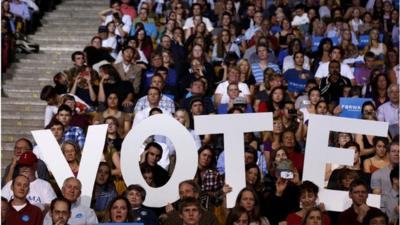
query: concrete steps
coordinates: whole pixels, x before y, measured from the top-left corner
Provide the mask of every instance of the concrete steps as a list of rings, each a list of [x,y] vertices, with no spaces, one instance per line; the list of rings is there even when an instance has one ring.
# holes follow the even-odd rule
[[[42,127],[44,123],[42,122],[44,121],[36,120],[32,120],[27,118],[25,119],[15,119],[5,118],[3,119],[2,120],[2,125],[5,126],[16,126],[23,127],[27,126],[27,127],[31,126],[38,127]]]
[[[1,154],[2,172],[12,159],[14,143],[17,139],[24,137],[32,140],[31,130],[43,129],[44,118],[45,102],[39,99],[41,89],[48,84],[53,84],[53,76],[60,71],[66,70],[72,66],[71,55],[74,51],[82,51],[84,47],[88,44],[93,36],[96,35],[100,20],[97,14],[100,11],[109,7],[109,0],[64,0],[62,4],[57,6],[57,10],[45,15],[42,21],[43,26],[39,28],[35,35],[28,37],[31,42],[40,44],[40,53],[27,55],[23,54],[17,54],[18,62],[12,65],[4,75],[7,79],[3,82],[3,89],[8,97],[2,97],[1,120],[2,150]]]

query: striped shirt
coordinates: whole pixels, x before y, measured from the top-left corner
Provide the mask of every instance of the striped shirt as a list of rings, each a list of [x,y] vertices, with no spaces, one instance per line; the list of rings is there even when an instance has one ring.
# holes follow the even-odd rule
[[[263,82],[264,80],[264,72],[261,68],[259,64],[260,63],[253,63],[251,66],[254,77],[256,81],[256,84],[259,84]],[[278,65],[273,63],[268,63],[266,68],[270,68],[274,70],[276,74],[281,74],[281,71]]]

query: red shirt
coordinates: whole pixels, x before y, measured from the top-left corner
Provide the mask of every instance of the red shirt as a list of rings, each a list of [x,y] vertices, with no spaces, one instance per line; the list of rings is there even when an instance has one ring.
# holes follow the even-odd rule
[[[6,224],[15,225],[42,225],[44,217],[40,208],[29,203],[29,201],[26,201],[26,206],[19,211],[16,211],[12,205],[12,199],[9,203],[9,205],[6,216]]]
[[[302,219],[304,218],[300,217],[297,213],[290,213],[286,219],[287,225],[301,225],[302,223]],[[324,225],[330,225],[331,223],[329,216],[324,213],[322,218],[323,222]]]
[[[299,174],[303,174],[302,173],[304,162],[304,156],[303,154],[298,152],[292,151],[293,152],[288,152],[287,155],[288,159],[290,159],[293,163],[294,167],[298,170]]]
[[[132,20],[136,18],[137,17],[137,13],[135,9],[133,7],[126,5],[121,5],[120,10],[123,15],[128,15],[130,16]]]

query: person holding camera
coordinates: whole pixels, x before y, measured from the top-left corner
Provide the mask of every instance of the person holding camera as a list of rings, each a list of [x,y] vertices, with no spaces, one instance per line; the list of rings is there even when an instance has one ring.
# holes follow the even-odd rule
[[[267,196],[263,202],[262,200],[263,205],[261,213],[269,219],[271,225],[276,225],[281,222],[286,221],[287,216],[291,213],[297,212],[299,209],[299,201],[300,197],[299,186],[301,183],[297,170],[294,166],[291,160],[287,159],[283,159],[275,163],[274,168],[275,173],[272,179],[274,184],[271,191]]]
[[[105,26],[110,22],[114,22],[116,27],[115,34],[123,38],[123,37],[127,36],[130,32],[132,24],[132,17],[127,14],[122,15],[119,1],[114,0],[112,1],[111,2],[111,8],[107,9],[104,10],[98,13],[99,16],[101,20],[103,26]]]

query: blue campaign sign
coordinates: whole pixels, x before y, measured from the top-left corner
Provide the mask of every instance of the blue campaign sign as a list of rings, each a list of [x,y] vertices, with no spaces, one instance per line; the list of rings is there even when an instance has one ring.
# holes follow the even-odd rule
[[[340,100],[340,106],[342,109],[342,111],[340,115],[341,117],[354,118],[361,118],[361,108],[364,102],[368,101],[372,101],[372,99],[368,98],[347,98],[341,97]]]
[[[302,93],[304,91],[306,84],[307,80],[305,79],[294,78],[287,80],[288,86],[288,92],[292,92],[291,93],[295,92]]]
[[[338,46],[340,44],[339,39],[339,37],[335,36],[330,38],[332,40],[333,46]]]
[[[313,52],[317,51],[320,41],[323,39],[323,36],[312,36],[312,50]]]
[[[360,35],[359,38],[359,47],[363,48],[364,47],[369,43],[369,35]]]
[[[359,47],[363,48],[364,47],[369,44],[370,39],[369,34],[364,34],[366,35],[360,35],[359,38]],[[383,34],[379,34],[379,41],[382,42],[383,40]]]

